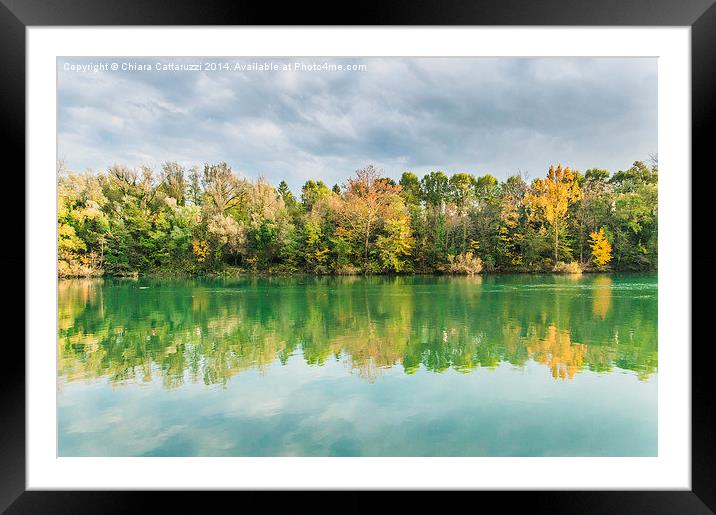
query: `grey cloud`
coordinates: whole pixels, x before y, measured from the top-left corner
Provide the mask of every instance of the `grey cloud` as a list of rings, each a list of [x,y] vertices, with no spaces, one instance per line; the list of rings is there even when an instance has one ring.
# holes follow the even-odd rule
[[[580,169],[599,167],[617,171],[657,151],[657,64],[654,58],[367,58],[363,59],[303,58],[299,61],[367,64],[367,72],[118,72],[76,73],[62,70],[62,64],[97,62],[102,58],[58,59],[58,155],[70,169],[103,169],[115,163],[158,166],[165,160],[176,160],[186,165],[225,160],[248,177],[263,175],[275,183],[284,178],[294,190],[309,178],[320,178],[329,183],[341,183],[356,169],[370,163],[384,168],[386,174],[397,178],[406,168],[420,173],[437,168],[450,172],[492,173],[501,178],[521,170],[534,177],[543,173],[553,161]],[[294,63],[300,59],[240,59],[243,63],[269,61]],[[138,58],[132,62],[153,64],[160,58]]]

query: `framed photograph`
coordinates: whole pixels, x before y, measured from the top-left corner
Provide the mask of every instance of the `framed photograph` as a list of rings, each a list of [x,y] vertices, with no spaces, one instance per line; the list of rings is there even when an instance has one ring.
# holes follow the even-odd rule
[[[523,502],[527,509],[554,512],[712,513],[716,506],[712,400],[706,380],[712,357],[706,340],[692,347],[692,169],[706,168],[707,132],[714,124],[716,9],[712,1],[596,4],[579,1],[386,4],[356,14],[352,27],[312,18],[310,12],[189,2],[101,2],[6,2],[0,7],[4,140],[15,157],[13,197],[24,198],[25,225],[9,223],[8,254],[25,239],[25,347],[9,344],[2,451],[2,508],[11,513],[128,511],[151,495],[189,510],[183,490],[461,490]]]

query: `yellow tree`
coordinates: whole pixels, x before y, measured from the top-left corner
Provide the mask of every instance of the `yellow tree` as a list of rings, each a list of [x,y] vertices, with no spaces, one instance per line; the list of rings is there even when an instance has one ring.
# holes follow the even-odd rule
[[[406,259],[411,253],[414,246],[414,239],[411,233],[410,223],[407,214],[402,214],[385,221],[384,228],[386,234],[378,237],[375,245],[379,259],[384,270],[389,271],[400,272],[406,270]]]
[[[603,269],[612,258],[612,248],[605,234],[603,226],[598,232],[591,232],[590,246],[592,250],[593,260],[599,269]]]
[[[532,184],[530,189],[525,196],[525,201],[532,211],[540,214],[548,223],[552,229],[554,245],[554,260],[558,262],[559,248],[559,236],[565,227],[568,216],[568,210],[569,206],[582,198],[582,192],[577,182],[575,174],[567,167],[563,169],[561,165],[556,168],[550,166],[546,179],[536,179]]]

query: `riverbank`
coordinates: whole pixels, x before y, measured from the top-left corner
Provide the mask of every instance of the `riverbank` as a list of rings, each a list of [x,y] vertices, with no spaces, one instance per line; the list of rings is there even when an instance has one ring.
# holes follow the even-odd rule
[[[141,277],[148,278],[180,278],[261,277],[300,277],[304,276],[319,277],[349,277],[354,276],[361,277],[365,276],[386,277],[435,276],[455,277],[464,276],[492,276],[515,275],[543,275],[547,274],[556,275],[592,275],[620,273],[628,273],[641,274],[656,273],[658,269],[640,270],[628,270],[598,269],[594,267],[586,267],[579,270],[550,268],[526,270],[503,270],[483,271],[475,274],[453,273],[430,270],[399,273],[312,273],[297,271],[273,270],[258,271],[234,267],[218,271],[189,272],[185,271],[165,271],[159,270],[118,274],[100,273],[95,273],[84,275],[76,275],[58,274],[58,279],[99,278],[120,278],[137,279]]]

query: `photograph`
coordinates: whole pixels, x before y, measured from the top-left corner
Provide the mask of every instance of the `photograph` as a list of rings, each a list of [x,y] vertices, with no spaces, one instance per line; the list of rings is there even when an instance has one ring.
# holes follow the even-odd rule
[[[576,56],[505,57],[79,56],[56,56],[56,180],[56,193],[57,309],[56,385],[57,457],[659,457],[658,134],[658,57]]]

